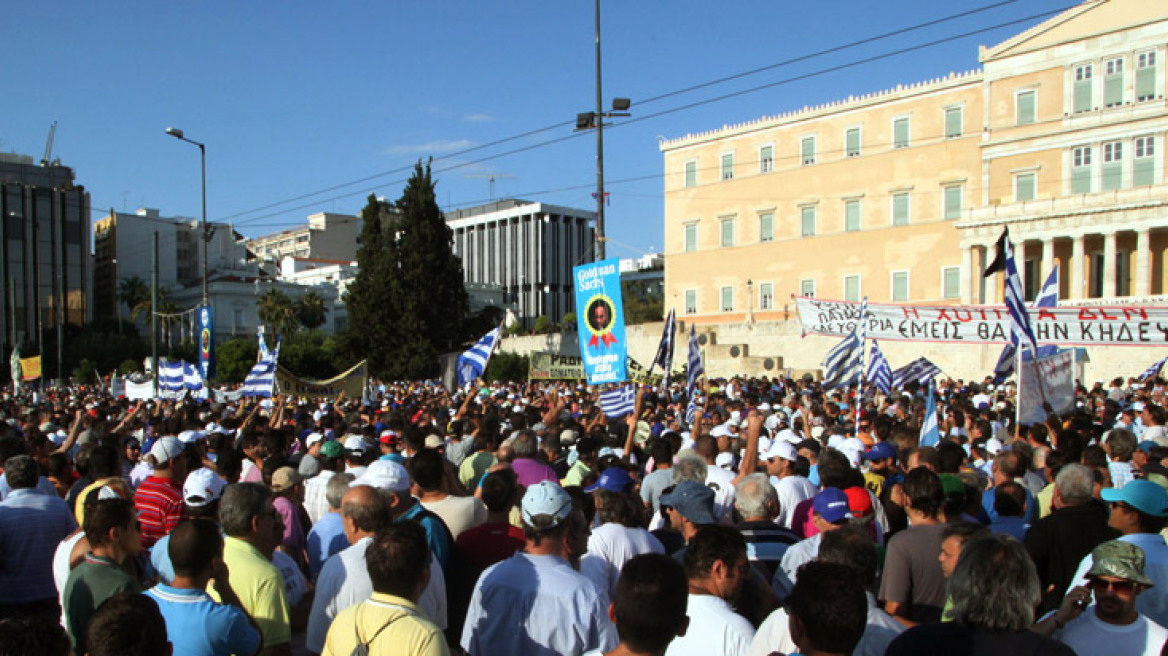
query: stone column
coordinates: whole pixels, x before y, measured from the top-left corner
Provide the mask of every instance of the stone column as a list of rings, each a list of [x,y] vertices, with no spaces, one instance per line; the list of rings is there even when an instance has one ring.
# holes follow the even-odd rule
[[[1054,242],[1053,237],[1044,237],[1042,241],[1042,255],[1040,281],[1036,284],[1044,284],[1051,271],[1054,269]]]
[[[1103,271],[1103,297],[1114,298],[1118,296],[1116,263],[1117,257],[1117,233],[1113,231],[1104,234]]]
[[[972,302],[973,294],[972,286],[973,274],[973,247],[964,243],[961,248],[962,252],[962,261],[960,273],[960,302],[967,305]]]
[[[1068,289],[1069,298],[1074,299],[1080,299],[1087,298],[1084,287],[1085,277],[1085,269],[1084,265],[1086,260],[1085,247],[1085,236],[1081,234],[1073,235],[1072,247],[1071,268]]]
[[[1145,227],[1137,230],[1137,241],[1134,295],[1140,297],[1145,297],[1149,295],[1151,290],[1150,279],[1150,258],[1151,254],[1150,235],[1150,229]]]
[[[1027,283],[1026,274],[1026,244],[1024,238],[1019,238],[1014,244],[1014,255],[1015,265],[1017,269],[1019,282],[1024,299],[1029,300],[1026,296]]]
[[[995,254],[995,244],[990,244],[981,247],[983,254],[982,284],[985,291],[984,298],[984,303],[988,305],[996,304],[999,302],[1001,286],[1001,273],[995,273],[988,277],[984,277],[984,268],[989,266]]]

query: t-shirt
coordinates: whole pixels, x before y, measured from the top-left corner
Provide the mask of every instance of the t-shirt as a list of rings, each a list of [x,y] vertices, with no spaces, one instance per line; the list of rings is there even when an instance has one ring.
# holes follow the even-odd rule
[[[157,603],[166,624],[168,638],[173,646],[173,656],[218,656],[224,654],[253,654],[260,645],[260,634],[250,623],[247,616],[239,607],[215,603],[204,590],[174,588],[164,584],[160,584],[144,592]]]
[[[796,507],[802,501],[813,498],[819,492],[805,477],[794,475],[779,479],[772,476],[771,481],[777,493],[781,511],[775,521],[779,525],[786,528],[792,528],[793,515]]]
[[[348,547],[349,543],[344,533],[343,520],[339,512],[329,512],[314,524],[307,538],[308,567],[310,575],[315,579],[326,560],[332,555]]]
[[[643,501],[651,505],[654,514],[660,511],[659,500],[663,490],[673,484],[673,470],[668,468],[655,470],[643,479],[641,484],[640,493]]]
[[[531,458],[517,458],[512,463],[512,469],[516,472],[518,483],[524,487],[528,487],[537,483],[545,481],[558,482],[558,478],[554,470],[546,464]]]
[[[339,613],[329,628],[322,656],[349,656],[359,643],[368,645],[368,653],[372,655],[448,656],[449,652],[442,630],[423,615],[417,605],[403,598],[375,592],[368,601],[349,607]]]
[[[1131,624],[1122,626],[1106,623],[1098,618],[1093,604],[1086,609],[1081,615],[1056,631],[1052,637],[1070,647],[1081,656],[1091,654],[1121,654],[1125,656],[1159,656],[1161,649],[1168,640],[1168,629],[1141,615]]]
[[[853,656],[883,656],[890,642],[906,629],[905,625],[875,606],[875,598],[869,592],[867,596],[868,606],[866,625],[860,641],[852,652]],[[780,607],[771,613],[760,626],[750,645],[747,656],[766,656],[777,651],[785,654],[796,653],[798,649],[791,636],[789,628],[789,616],[786,609]]]
[[[281,571],[250,544],[237,538],[228,536],[225,541],[223,558],[229,569],[229,580],[231,587],[238,597],[245,611],[253,618],[263,634],[264,645],[268,647],[290,643],[291,637],[288,603]]]
[[[686,614],[690,620],[685,636],[674,638],[666,650],[665,656],[746,656],[755,632],[754,627],[743,617],[737,614],[725,600],[713,595],[689,594]]]
[[[172,531],[183,517],[184,510],[181,486],[171,479],[150,476],[137,487],[134,496],[134,503],[141,526],[141,542],[143,549],[151,549],[158,540]]]
[[[523,530],[509,523],[488,523],[469,529],[460,534],[456,540],[457,549],[462,558],[478,573],[492,565],[508,558],[525,547],[525,538]]]
[[[71,571],[64,590],[64,608],[66,620],[66,628],[73,643],[74,653],[83,654],[87,652],[85,637],[89,622],[96,611],[106,600],[122,592],[139,592],[141,588],[137,581],[123,568],[111,560],[88,553],[83,561]]]
[[[466,489],[474,489],[483,475],[497,462],[492,452],[482,451],[473,454],[465,458],[462,462],[459,468],[459,481]]]
[[[425,501],[421,502],[424,507],[440,517],[446,525],[452,535],[455,539],[464,531],[484,523],[487,518],[487,510],[481,499],[474,497],[462,497],[450,495],[440,501]]]
[[[593,529],[588,541],[587,551],[581,560],[580,571],[594,583],[605,599],[611,600],[615,592],[615,586],[621,570],[626,562],[635,556],[647,553],[665,554],[665,550],[660,541],[643,528],[631,528],[609,522]]]
[[[879,593],[880,599],[909,605],[907,617],[914,622],[938,622],[945,602],[946,580],[938,559],[941,550],[943,523],[911,527],[894,535],[888,543],[884,572]]]

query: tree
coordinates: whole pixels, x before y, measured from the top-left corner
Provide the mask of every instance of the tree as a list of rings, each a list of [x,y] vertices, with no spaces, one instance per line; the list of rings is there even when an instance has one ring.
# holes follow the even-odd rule
[[[370,194],[367,204],[360,212],[362,226],[357,254],[358,268],[357,274],[347,287],[343,300],[346,306],[347,316],[346,328],[338,336],[341,351],[351,360],[368,359],[370,373],[384,379],[390,371],[390,345],[400,339],[401,331],[395,320],[394,309],[388,297],[396,295],[397,278],[393,275],[395,252],[389,238],[394,209],[386,202]]]
[[[529,371],[530,361],[528,356],[508,352],[498,351],[489,360],[483,377],[485,381],[492,382],[498,381],[511,382],[520,382],[527,379]]]
[[[553,330],[553,326],[549,318],[543,315],[538,315],[535,320],[533,329],[535,334],[550,334]]]
[[[324,298],[314,290],[309,290],[294,303],[295,314],[300,324],[309,330],[314,330],[325,324],[327,319],[328,309]]]
[[[660,284],[649,281],[626,281],[621,284],[625,322],[629,325],[661,321],[664,314],[664,298],[658,293],[654,293],[654,286]]]
[[[216,377],[220,382],[229,383],[239,383],[243,381],[247,374],[256,363],[258,350],[255,337],[235,338],[218,345],[216,349]]]
[[[132,313],[138,305],[144,301],[148,301],[150,297],[150,287],[139,277],[134,276],[122,279],[118,282],[117,295],[118,300]]]
[[[299,324],[293,301],[282,291],[272,286],[257,301],[257,312],[260,322],[274,327],[279,334],[288,335],[295,332]]]

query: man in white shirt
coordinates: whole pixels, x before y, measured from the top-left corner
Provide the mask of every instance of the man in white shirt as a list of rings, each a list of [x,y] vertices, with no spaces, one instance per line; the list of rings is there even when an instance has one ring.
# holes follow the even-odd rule
[[[779,526],[790,529],[793,512],[798,504],[815,496],[817,491],[807,478],[797,474],[795,466],[798,456],[795,447],[788,442],[776,439],[761,457],[766,464],[766,472],[770,477],[778,495],[780,507],[779,514],[775,521]]]
[[[609,606],[608,615],[615,624],[620,640],[619,654],[663,654],[672,640],[685,633],[688,622],[687,614],[688,582],[683,568],[674,558],[657,554],[642,554],[628,561],[621,573],[612,602]],[[585,652],[584,656],[604,656],[600,650]]]
[[[741,592],[750,568],[745,540],[737,529],[720,525],[707,525],[701,527],[687,546],[684,559],[689,585],[687,613],[691,621],[685,635],[674,640],[665,651],[665,656],[745,656],[755,632],[750,622],[733,611],[731,604]]]
[[[596,484],[585,488],[586,492],[593,495],[597,520],[602,523],[593,529],[589,538],[587,551],[581,560],[580,571],[596,585],[604,600],[613,599],[618,578],[626,562],[637,555],[647,553],[665,554],[665,549],[661,542],[640,525],[642,514],[639,501],[633,489],[634,482],[626,470],[613,466],[603,472]]]

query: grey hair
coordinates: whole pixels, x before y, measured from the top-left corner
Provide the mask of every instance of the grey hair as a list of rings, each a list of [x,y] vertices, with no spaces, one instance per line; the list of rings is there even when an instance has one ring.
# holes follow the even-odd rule
[[[1011,536],[1002,533],[970,539],[964,544],[962,552],[948,585],[948,589],[956,619],[969,627],[993,633],[998,633],[1025,630],[1033,623],[1034,611],[1041,599],[1040,585],[1035,566],[1021,543]]]
[[[538,449],[538,438],[534,432],[530,430],[525,429],[518,432],[510,444],[515,458],[533,458]]]
[[[1057,475],[1055,482],[1056,488],[1063,502],[1072,505],[1087,502],[1092,498],[1094,489],[1094,475],[1091,469],[1081,464],[1074,463],[1063,466]]]
[[[228,536],[237,537],[244,537],[252,533],[252,520],[263,513],[266,505],[272,496],[271,491],[262,484],[248,482],[228,485],[224,491],[219,505],[219,519],[224,531]]]
[[[1125,462],[1130,461],[1137,447],[1138,443],[1136,436],[1129,430],[1122,428],[1117,428],[1112,430],[1107,438],[1106,443],[1107,449],[1112,459]]]
[[[677,462],[672,469],[673,475],[673,482],[676,484],[688,480],[704,485],[706,484],[708,465],[703,458],[692,453],[679,458]]]
[[[330,477],[326,485],[326,491],[325,496],[329,509],[341,509],[343,495],[350,489],[349,485],[355,478],[353,474],[349,473],[337,473]]]
[[[35,459],[28,455],[22,455],[11,456],[4,464],[5,477],[10,487],[14,489],[33,488],[38,484],[39,467]]]
[[[735,506],[744,519],[749,518],[769,517],[768,504],[773,501],[777,508],[778,502],[777,493],[766,474],[754,473],[746,477],[738,483],[735,492]]]

